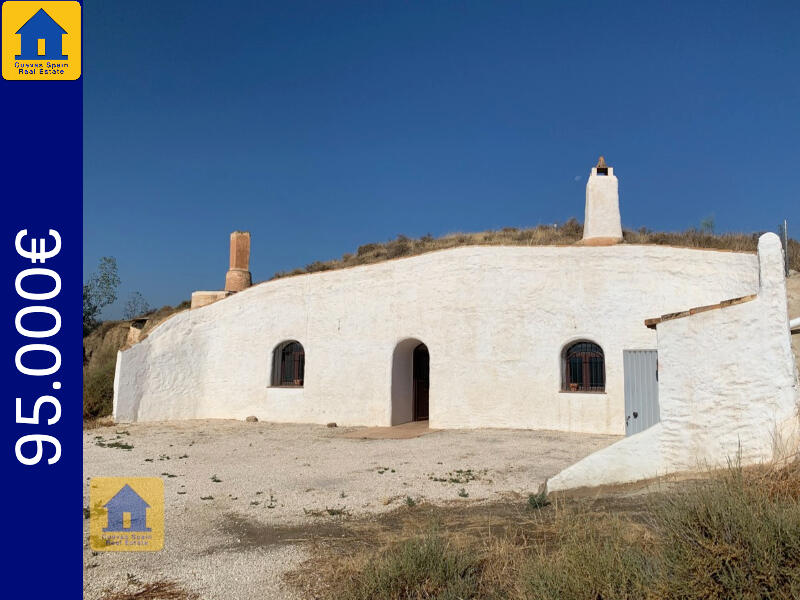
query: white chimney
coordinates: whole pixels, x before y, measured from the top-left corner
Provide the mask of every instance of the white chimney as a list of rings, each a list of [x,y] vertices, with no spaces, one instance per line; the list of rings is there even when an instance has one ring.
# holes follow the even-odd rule
[[[622,240],[621,220],[619,207],[618,180],[613,173],[613,168],[607,166],[603,157],[601,156],[596,167],[592,169],[586,188],[586,198],[583,242],[592,245],[613,244]]]

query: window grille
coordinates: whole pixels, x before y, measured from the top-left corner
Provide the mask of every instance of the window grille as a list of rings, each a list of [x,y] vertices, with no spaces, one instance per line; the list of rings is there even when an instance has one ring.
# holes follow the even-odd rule
[[[602,392],[605,388],[605,377],[604,356],[602,348],[597,344],[585,341],[581,341],[573,344],[565,350],[563,360],[563,374],[562,391],[590,392]]]
[[[289,387],[303,387],[304,383],[304,350],[302,345],[298,342],[293,340],[281,343],[275,349],[273,353],[272,386]]]

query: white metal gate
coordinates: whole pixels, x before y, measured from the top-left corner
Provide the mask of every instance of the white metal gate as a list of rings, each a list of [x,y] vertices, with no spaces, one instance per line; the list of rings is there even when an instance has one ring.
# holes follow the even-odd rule
[[[661,420],[658,396],[657,350],[623,350],[626,435],[632,435],[648,428]]]

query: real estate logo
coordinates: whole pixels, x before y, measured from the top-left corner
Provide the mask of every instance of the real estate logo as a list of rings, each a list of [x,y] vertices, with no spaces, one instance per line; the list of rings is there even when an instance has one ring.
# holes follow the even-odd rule
[[[163,549],[164,537],[164,500],[163,479],[148,477],[131,478],[119,477],[101,477],[90,479],[90,505],[89,509],[90,525],[90,547],[96,551],[157,551]]]
[[[81,5],[74,1],[26,1],[8,0],[2,4],[2,75],[5,80],[77,80],[81,74]]]

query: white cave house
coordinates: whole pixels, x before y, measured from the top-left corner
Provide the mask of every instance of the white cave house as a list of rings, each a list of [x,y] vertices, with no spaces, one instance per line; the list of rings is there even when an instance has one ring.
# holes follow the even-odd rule
[[[617,471],[605,478],[618,481],[696,466],[698,460],[718,461],[740,450],[745,461],[771,458],[777,439],[792,440],[796,429],[797,379],[791,350],[781,243],[773,233],[762,236],[756,253],[617,243],[622,240],[617,177],[602,159],[587,181],[583,242],[570,246],[465,246],[367,265],[284,278],[250,286],[248,234],[236,232],[231,237],[231,265],[224,292],[195,292],[191,309],[166,320],[141,341],[118,354],[113,415],[119,421],[257,417],[266,421],[388,426],[426,418],[433,428],[522,428],[627,435],[623,440],[593,455],[550,482],[554,487],[590,484],[599,465],[584,461],[617,462]]]

